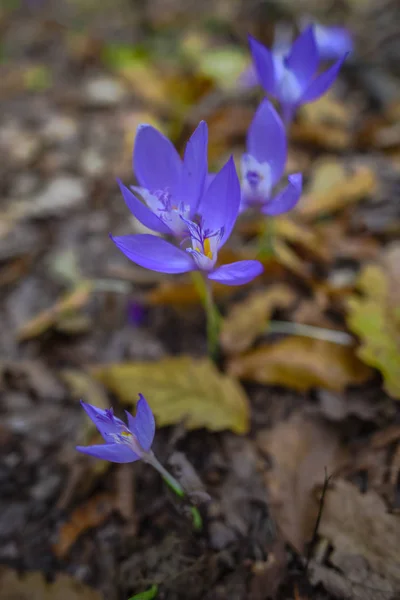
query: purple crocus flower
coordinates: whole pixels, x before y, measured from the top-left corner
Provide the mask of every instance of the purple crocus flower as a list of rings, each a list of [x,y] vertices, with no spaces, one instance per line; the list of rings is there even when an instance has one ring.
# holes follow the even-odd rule
[[[302,189],[302,173],[293,174],[288,177],[289,183],[281,192],[272,197],[272,189],[280,180],[284,172],[287,156],[287,140],[283,124],[275,109],[268,100],[264,99],[257,110],[248,130],[247,139],[247,153],[243,155],[241,163],[242,177],[242,196],[241,211],[251,207],[260,209],[264,214],[273,216],[289,211],[295,206],[300,197]]]
[[[246,260],[216,267],[218,250],[222,247],[230,235],[239,212],[241,197],[240,185],[232,156],[222,169],[212,180],[205,193],[198,210],[198,215],[194,221],[181,216],[187,228],[189,235],[179,247],[153,235],[145,234],[111,237],[115,244],[129,259],[143,267],[163,273],[182,273],[197,270],[201,271],[210,279],[228,285],[239,285],[249,282],[261,273],[263,268],[260,262],[255,260]]]
[[[279,100],[282,108],[283,120],[287,123],[291,121],[297,108],[303,104],[314,101],[326,92],[335,79],[346,56],[346,53],[324,72],[317,74],[319,63],[319,57],[313,27],[310,25],[298,36],[287,53],[275,52],[269,50],[259,42],[249,35],[249,41],[254,63],[260,83],[268,94]]]
[[[135,417],[126,411],[128,425],[115,416],[112,409],[103,410],[85,402],[81,401],[82,406],[105,440],[105,444],[89,446],[77,446],[76,450],[100,459],[118,463],[127,463],[143,459],[147,462],[152,462],[152,454],[151,447],[155,432],[155,421],[151,410],[143,395],[140,394]]]
[[[205,179],[207,174],[207,152],[208,132],[207,125],[203,120],[198,126],[186,145],[183,161],[170,140],[153,127],[146,124],[139,125],[135,141],[133,163],[136,176],[140,186],[130,189],[118,180],[122,194],[129,209],[142,224],[154,231],[164,234],[172,234],[178,237],[182,237],[188,233],[184,219],[192,219],[196,213],[199,202],[204,190]],[[144,201],[139,200],[134,192],[140,193]]]

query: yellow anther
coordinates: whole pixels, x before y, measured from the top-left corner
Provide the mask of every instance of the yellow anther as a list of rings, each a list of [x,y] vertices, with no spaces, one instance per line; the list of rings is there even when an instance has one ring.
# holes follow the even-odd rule
[[[211,259],[213,258],[213,254],[211,250],[210,242],[209,238],[206,238],[204,241],[204,252],[205,256]]]
[[[132,437],[132,434],[130,432],[126,431],[122,431],[121,434],[123,436],[129,438],[127,437]]]

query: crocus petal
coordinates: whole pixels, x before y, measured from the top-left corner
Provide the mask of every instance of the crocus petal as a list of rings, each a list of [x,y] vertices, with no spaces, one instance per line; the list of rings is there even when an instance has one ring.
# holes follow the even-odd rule
[[[301,34],[300,34],[294,42],[288,55],[285,62],[287,68],[294,73],[295,76],[303,90],[307,87],[316,71],[318,67],[319,60],[313,28],[310,24]]]
[[[147,205],[142,202],[119,180],[117,180],[126,204],[133,215],[145,226],[160,233],[167,234],[171,234],[171,229],[155,214],[152,211]]]
[[[353,48],[353,44],[351,36],[348,30],[343,27],[329,27],[317,24],[314,24],[314,32],[318,53],[321,60],[335,60],[341,57],[346,53],[352,52]]]
[[[118,463],[127,463],[136,461],[140,458],[128,445],[121,443],[122,444],[114,443],[89,446],[77,446],[76,450],[86,454],[100,459]]]
[[[168,188],[172,194],[175,190],[176,186],[180,179],[182,167],[182,162],[177,151],[170,140],[153,127],[147,124],[143,124],[138,126],[135,142],[133,160],[133,169],[138,180],[141,186],[151,190],[163,190]]]
[[[265,98],[258,108],[248,130],[247,139],[247,152],[252,156],[260,163],[266,162],[270,166],[271,172],[271,184],[274,185],[279,181],[283,173],[287,156],[287,144],[285,130],[282,122],[278,114],[272,104]]]
[[[342,57],[328,69],[321,74],[316,77],[308,87],[302,97],[299,103],[302,104],[313,101],[317,99],[325,93],[332,84],[337,76],[340,69],[344,61],[347,56],[347,54]]]
[[[241,196],[240,183],[237,175],[233,157],[231,157],[224,166],[215,176],[208,188],[202,201],[200,213],[203,221],[203,229],[208,229],[212,232],[223,229],[222,235],[218,247],[222,246],[229,236],[235,223],[239,210]]]
[[[150,234],[140,234],[136,235],[118,236],[116,237],[110,236],[112,240],[121,251],[131,260],[135,263],[145,268],[159,272],[168,273],[182,273],[194,270],[196,266],[193,260],[188,253],[162,239]]]
[[[250,48],[258,78],[265,91],[272,95],[276,94],[276,88],[275,86],[276,82],[274,66],[272,55],[270,51],[253,37],[250,35],[248,36]]]
[[[186,147],[184,156],[181,181],[176,196],[176,200],[190,206],[190,218],[194,215],[204,191],[205,182],[208,171],[208,162],[207,158],[208,150],[208,128],[205,121],[201,121],[189,140]]]
[[[297,203],[302,193],[302,176],[301,172],[296,174],[293,174],[288,177],[289,182],[287,186],[262,208],[262,212],[267,215],[274,216],[290,211]]]
[[[85,402],[81,400],[81,405],[100,433],[106,441],[110,441],[107,436],[110,434],[120,433],[121,429],[126,429],[126,424],[114,415],[112,419],[109,418],[110,411],[106,411]]]
[[[138,440],[140,445],[146,452],[150,450],[155,434],[155,422],[153,414],[149,405],[143,395],[139,393],[139,399],[137,405],[135,418],[130,413],[126,411],[130,431],[135,435]]]
[[[208,275],[208,278],[219,282],[219,283],[232,286],[241,285],[249,282],[259,275],[263,272],[263,266],[258,260],[244,260],[229,264],[223,265],[212,272]]]

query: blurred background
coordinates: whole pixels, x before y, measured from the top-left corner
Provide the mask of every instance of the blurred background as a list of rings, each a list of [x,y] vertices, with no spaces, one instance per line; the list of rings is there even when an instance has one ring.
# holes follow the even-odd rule
[[[400,157],[400,3],[396,0],[89,0],[1,0],[0,13],[0,599],[123,600],[149,589],[149,595],[136,598],[241,599],[378,598],[365,590],[376,589],[387,600],[399,594],[400,345],[399,297]],[[201,118],[209,123],[209,170],[219,169],[232,152],[239,163],[248,127],[263,94],[261,87],[245,88],[240,77],[249,65],[248,32],[270,47],[278,23],[299,32],[306,21],[347,27],[355,45],[331,91],[318,101],[301,108],[289,132],[288,172],[304,172],[305,194],[294,212],[276,219],[263,277],[244,289],[214,288],[224,319],[221,337],[222,357],[218,370],[207,363],[204,314],[189,278],[163,275],[137,267],[118,252],[107,236],[144,231],[124,204],[115,178],[133,185],[132,152],[137,124],[150,122],[182,149]],[[185,512],[144,464],[111,466],[79,456],[74,448],[77,443],[96,443],[96,435],[79,407],[79,397],[100,407],[133,408],[139,391],[145,393],[162,428],[156,435],[156,451],[163,463],[170,460],[197,491],[206,489],[212,500],[202,508],[206,529],[195,538]],[[253,258],[260,220],[251,217],[241,220],[221,261]],[[339,476],[318,538],[312,537],[326,468]],[[372,522],[375,551],[362,535]],[[342,536],[336,535],[344,514],[348,520]],[[313,554],[306,554],[311,537]],[[305,556],[314,568],[305,569]]]

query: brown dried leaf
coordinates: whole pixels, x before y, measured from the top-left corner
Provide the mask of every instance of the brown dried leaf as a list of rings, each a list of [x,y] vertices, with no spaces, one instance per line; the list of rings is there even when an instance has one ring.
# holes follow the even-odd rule
[[[333,545],[336,551],[348,555],[360,555],[366,559],[372,571],[384,577],[392,584],[396,591],[400,592],[400,519],[396,515],[388,514],[385,504],[378,494],[372,491],[363,494],[352,484],[343,480],[338,480],[326,494],[319,533],[327,538]]]
[[[57,543],[53,544],[53,550],[58,558],[64,558],[68,553],[73,545],[81,535],[89,529],[100,526],[111,514],[114,509],[114,505],[112,496],[105,494],[98,494],[82,505],[78,506],[70,516],[67,522],[64,523],[59,530]]]
[[[297,207],[296,212],[303,217],[308,219],[312,219],[328,213],[332,213],[342,209],[351,204],[358,202],[364,198],[374,193],[376,186],[376,177],[373,171],[369,168],[365,166],[359,166],[352,174],[348,175],[337,160],[327,159],[323,159],[313,174],[313,179],[308,190]]]
[[[237,377],[265,384],[281,385],[301,391],[305,391],[315,387],[319,387],[341,392],[346,386],[364,383],[371,376],[371,370],[358,360],[352,348],[321,340],[298,337],[289,337],[273,344],[266,344],[249,353],[231,360],[228,367],[228,372]]]
[[[43,573],[37,572],[29,572],[22,576],[16,571],[7,567],[0,567],[0,600],[101,600],[101,596],[99,592],[86,586],[69,576],[62,574],[58,574],[52,583],[48,583],[45,579]]]
[[[296,413],[287,421],[280,423],[272,429],[261,431],[257,437],[257,445],[263,453],[268,455],[272,462],[272,466],[265,476],[268,489],[269,502],[275,518],[286,540],[300,553],[304,552],[305,545],[311,538],[318,511],[318,502],[312,493],[315,487],[323,484],[326,470],[330,476],[345,459],[345,453],[341,448],[337,430],[321,421]]]
[[[223,321],[222,325],[220,341],[223,349],[229,353],[236,354],[248,349],[252,344],[258,335],[265,331],[266,326],[272,312],[277,308],[288,308],[293,302],[295,298],[295,292],[290,288],[282,284],[276,284],[266,289],[254,292],[242,302],[235,304]]]
[[[352,143],[352,135],[351,126],[352,114],[348,107],[337,99],[329,92],[312,104],[306,104],[302,106],[299,112],[299,118],[298,122],[294,123],[291,129],[291,136],[294,140],[309,143],[315,144],[324,148],[335,150],[343,150],[348,148]]]
[[[212,431],[230,429],[238,433],[246,433],[249,426],[249,409],[247,397],[240,385],[234,378],[221,374],[208,359],[196,359],[185,356],[167,358],[156,362],[132,362],[94,367],[91,372],[94,377],[101,382],[124,403],[134,407],[139,392],[144,394],[153,410],[159,426],[176,424],[184,420],[188,430],[205,427]]]
[[[72,292],[68,292],[65,296],[58,300],[54,306],[44,311],[23,325],[19,330],[17,334],[18,341],[22,341],[37,337],[53,326],[61,319],[78,310],[86,305],[91,295],[93,288],[93,283],[90,281],[82,281]]]

